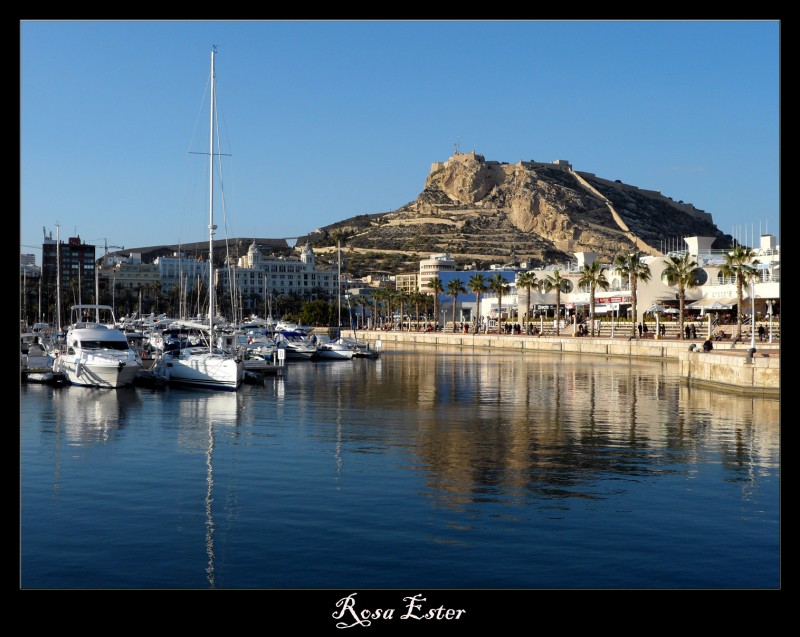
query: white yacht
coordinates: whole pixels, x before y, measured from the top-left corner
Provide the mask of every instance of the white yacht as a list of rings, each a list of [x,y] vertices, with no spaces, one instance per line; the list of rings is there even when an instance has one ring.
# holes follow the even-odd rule
[[[352,360],[356,353],[356,351],[340,338],[333,340],[323,334],[317,337],[317,353],[319,358],[330,360]]]
[[[295,360],[299,359],[308,360],[318,358],[318,354],[316,344],[309,338],[305,332],[298,330],[294,331],[282,330],[276,333],[274,339],[277,347],[285,350],[285,355],[287,360]]]
[[[132,385],[142,366],[141,358],[130,346],[126,335],[116,327],[116,323],[111,306],[101,305],[77,305],[72,308],[73,320],[66,333],[65,342],[56,352],[52,372],[63,374],[70,384],[90,387],[117,388]],[[103,317],[107,318],[108,322],[101,322]]]
[[[164,352],[158,363],[158,373],[169,384],[224,390],[237,390],[244,379],[244,366],[241,359],[234,357],[220,349],[206,346],[190,346]]]

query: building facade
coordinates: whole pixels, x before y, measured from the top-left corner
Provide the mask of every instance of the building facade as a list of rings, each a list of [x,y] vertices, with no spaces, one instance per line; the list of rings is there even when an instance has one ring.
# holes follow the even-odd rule
[[[209,264],[207,260],[186,257],[182,252],[175,252],[171,255],[158,257],[153,261],[158,269],[162,289],[167,290],[174,288],[186,292],[193,291],[204,282],[207,286],[209,275]]]
[[[574,324],[575,315],[588,316],[591,299],[590,289],[579,284],[583,265],[589,265],[597,259],[594,253],[576,253],[574,261],[562,267],[552,266],[528,270],[535,274],[538,282],[530,291],[517,285],[517,279],[522,270],[511,272],[497,266],[481,273],[488,279],[501,270],[510,287],[502,296],[502,310],[496,294],[490,290],[482,295],[479,308],[474,294],[459,295],[455,321],[496,320],[501,312],[504,321],[522,322],[543,317],[554,321],[558,310],[558,319]],[[658,256],[643,256],[642,261],[650,269],[650,280],[637,280],[637,316],[632,316],[632,292],[629,280],[616,270],[613,264],[602,264],[609,286],[608,290],[595,289],[595,318],[622,318],[639,322],[648,314],[658,314],[662,319],[670,320],[678,313],[678,288],[665,275],[669,256],[682,254],[677,252]],[[722,268],[725,262],[725,250],[711,250],[712,237],[687,237],[685,250],[697,264],[694,273],[698,285],[686,289],[684,309],[692,313],[695,318],[702,319],[710,312],[737,310],[736,280],[723,275]],[[759,247],[754,249],[758,275],[752,283],[744,286],[742,311],[748,317],[753,314],[759,319],[780,315],[780,251],[773,235],[761,235]],[[439,299],[440,321],[453,319],[452,299],[442,292]],[[466,283],[475,271],[445,272],[439,275],[446,289],[449,280],[459,277]],[[564,281],[557,311],[555,290],[547,290],[546,281],[555,277]]]
[[[85,243],[78,237],[71,237],[66,242],[49,238],[44,240],[42,248],[42,268],[43,286],[55,290],[58,285],[57,277],[60,271],[60,286],[63,295],[69,292],[74,293],[74,297],[69,300],[70,305],[77,302],[90,303],[95,294],[95,246]]]
[[[419,291],[419,273],[411,273],[409,274],[398,274],[395,278],[395,282],[396,290],[405,293],[415,293]]]
[[[431,293],[431,289],[428,285],[429,281],[434,278],[441,278],[441,273],[455,271],[457,266],[455,260],[451,258],[449,254],[445,253],[431,255],[428,259],[420,260],[419,279],[419,291]]]
[[[255,241],[250,246],[246,255],[240,258],[236,264],[229,268],[224,267],[217,271],[217,285],[225,294],[234,295],[240,300],[239,306],[253,310],[262,306],[265,300],[294,294],[303,299],[336,298],[337,290],[337,273],[330,269],[317,269],[314,254],[310,245],[306,244],[302,249],[299,257],[264,256]]]

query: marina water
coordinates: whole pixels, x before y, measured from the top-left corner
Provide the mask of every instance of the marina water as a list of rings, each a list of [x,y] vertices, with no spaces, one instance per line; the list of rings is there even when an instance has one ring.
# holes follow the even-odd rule
[[[397,589],[780,588],[780,400],[688,386],[678,377],[677,363],[530,352],[521,353],[410,345],[373,360],[288,362],[285,375],[229,392],[136,387],[114,390],[22,384],[20,399],[20,588],[187,589]]]

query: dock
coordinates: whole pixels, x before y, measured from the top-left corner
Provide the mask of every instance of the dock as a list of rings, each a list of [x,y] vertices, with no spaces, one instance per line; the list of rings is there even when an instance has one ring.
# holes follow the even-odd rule
[[[21,381],[24,383],[33,383],[55,385],[62,385],[67,384],[67,378],[65,374],[61,372],[55,372],[50,368],[25,368],[21,370]]]

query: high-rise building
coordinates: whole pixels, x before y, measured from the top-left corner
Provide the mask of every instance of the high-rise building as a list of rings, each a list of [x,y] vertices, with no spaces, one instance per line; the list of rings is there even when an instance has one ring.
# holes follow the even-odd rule
[[[45,237],[42,249],[42,270],[43,286],[57,288],[57,276],[60,261],[60,280],[62,298],[68,299],[68,307],[77,302],[93,303],[95,294],[95,246],[84,243],[79,237],[71,237],[65,242]],[[62,296],[74,290],[74,297]]]

